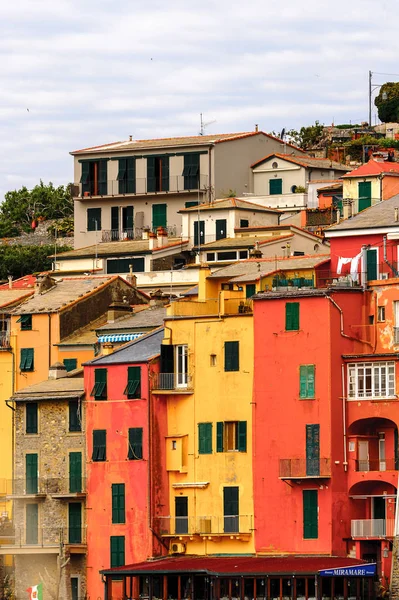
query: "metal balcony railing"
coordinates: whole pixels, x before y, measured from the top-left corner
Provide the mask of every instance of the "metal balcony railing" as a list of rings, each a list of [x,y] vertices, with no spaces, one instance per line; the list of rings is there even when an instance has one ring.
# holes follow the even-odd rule
[[[150,232],[157,233],[157,227],[151,228],[134,227],[129,229],[113,229],[109,230],[103,229],[101,231],[101,242],[125,241],[134,240],[139,240],[146,239],[143,234],[146,232]],[[167,226],[163,228],[167,233],[168,238],[170,237],[174,238],[178,236],[177,228],[176,224],[172,226]]]
[[[365,519],[361,520],[351,520],[351,538],[359,537],[376,538],[393,537],[394,533],[394,519]]]
[[[175,517],[171,516],[159,517],[155,519],[155,523],[161,535],[214,535],[234,533],[238,534],[251,533],[253,529],[253,515],[238,515],[212,516],[189,517]]]
[[[10,480],[4,479],[0,479],[0,497],[23,497],[27,495],[60,495],[80,493],[84,493],[86,488],[86,478],[72,476],[68,478],[47,478],[33,477]]]
[[[398,470],[398,461],[393,458],[391,459],[382,459],[384,460],[376,459],[371,459],[363,460],[355,459],[355,470],[359,472],[376,471],[382,472],[387,471]]]
[[[300,458],[293,458],[289,459],[280,459],[279,470],[279,477],[285,479],[311,478],[314,477],[331,477],[331,459],[329,458],[312,459]]]
[[[155,378],[154,382],[153,389],[158,390],[183,390],[192,388],[192,378],[190,374],[184,373],[158,373]]]
[[[12,535],[8,535],[0,538],[0,546],[4,547],[17,548],[29,547],[33,546],[42,548],[47,547],[57,547],[61,544],[86,544],[86,527],[54,528],[27,526],[29,527],[15,527]]]
[[[156,177],[152,178],[135,178],[133,181],[109,179],[105,181],[93,180],[89,180],[84,183],[78,182],[73,185],[71,189],[73,197],[88,198],[102,196],[130,196],[150,194],[187,193],[205,190],[208,185],[208,175],[201,175],[193,178],[189,177],[171,175],[167,178],[160,178]]]
[[[8,349],[11,347],[10,344],[10,333],[7,331],[0,331],[0,349]]]

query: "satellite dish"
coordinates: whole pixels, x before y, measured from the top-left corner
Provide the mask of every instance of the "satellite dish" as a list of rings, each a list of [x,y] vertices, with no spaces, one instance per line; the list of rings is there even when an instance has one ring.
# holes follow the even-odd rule
[[[285,135],[285,128],[283,128],[280,135],[280,139],[283,140]]]

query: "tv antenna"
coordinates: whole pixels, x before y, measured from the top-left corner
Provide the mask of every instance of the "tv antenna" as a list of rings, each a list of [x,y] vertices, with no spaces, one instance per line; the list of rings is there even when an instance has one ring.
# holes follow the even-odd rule
[[[214,123],[216,123],[216,121],[215,119],[207,122],[204,122],[202,113],[200,113],[200,131],[199,135],[203,136],[205,132],[206,127]]]

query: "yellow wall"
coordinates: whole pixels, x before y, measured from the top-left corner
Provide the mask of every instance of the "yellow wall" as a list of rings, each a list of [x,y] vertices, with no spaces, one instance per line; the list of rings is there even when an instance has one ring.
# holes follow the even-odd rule
[[[13,442],[12,433],[13,429],[12,424],[12,410],[7,406],[5,402],[12,394],[12,384],[13,356],[11,351],[0,351],[0,451],[0,514],[6,510],[9,514],[9,518],[11,518],[11,502],[6,503],[1,494],[11,490],[10,483],[12,476],[13,448]]]
[[[358,212],[358,200],[359,196],[358,191],[358,182],[371,182],[372,205],[379,201],[381,195],[380,186],[380,181],[378,177],[365,177],[363,178],[357,178],[351,179],[347,178],[343,178],[343,198],[348,198],[356,200],[354,206],[355,212]]]
[[[252,435],[253,321],[252,314],[231,317],[167,320],[166,325],[172,329],[172,344],[188,344],[188,370],[193,379],[194,394],[167,395],[168,419],[168,437],[166,441],[166,453],[169,472],[169,486],[172,526],[174,517],[175,497],[188,496],[189,530],[198,530],[200,517],[212,517],[212,530],[219,528],[223,533],[223,486],[239,486],[239,509],[244,529],[248,530],[247,535],[225,534],[218,536],[191,535],[182,537],[188,554],[234,553],[249,553],[255,551],[251,531],[253,527]],[[216,452],[216,425],[217,421],[247,421],[247,451]],[[239,341],[239,372],[224,372],[224,341]],[[198,423],[212,422],[212,454],[198,454]],[[175,489],[172,484],[210,482],[205,489],[193,488]],[[216,365],[211,367],[211,355],[216,355]],[[174,440],[176,449],[172,449]]]

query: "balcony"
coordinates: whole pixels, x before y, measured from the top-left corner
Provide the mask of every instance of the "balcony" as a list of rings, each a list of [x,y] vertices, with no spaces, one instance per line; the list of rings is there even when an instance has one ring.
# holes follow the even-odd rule
[[[156,519],[160,534],[167,537],[200,536],[212,537],[223,536],[249,536],[253,530],[253,515],[233,515],[231,516],[211,516],[189,517],[171,517],[173,516],[160,517]]]
[[[0,351],[3,350],[8,350],[11,348],[10,339],[10,335],[9,331],[0,331]]]
[[[82,477],[70,478],[34,478],[7,480],[0,481],[0,497],[19,500],[35,498],[44,498],[49,495],[56,499],[82,497],[85,495],[85,490],[86,480]]]
[[[164,195],[178,193],[190,194],[206,189],[208,185],[208,175],[200,175],[197,180],[195,187],[192,187],[192,179],[189,183],[184,176],[172,176],[171,174],[166,182],[156,178],[137,178],[132,182],[111,179],[101,182],[97,180],[89,180],[84,183],[75,183],[72,187],[72,197],[90,200],[90,198],[123,196],[156,195]]]
[[[58,554],[60,551],[60,545],[66,545],[76,547],[77,552],[84,550],[86,542],[86,527],[72,528],[50,528],[44,527],[36,528],[32,527],[24,528],[15,527],[12,535],[9,535],[5,538],[0,537],[0,555],[13,554]]]
[[[362,460],[356,459],[354,460],[356,472],[376,472],[394,471],[398,470],[398,461],[393,458],[391,459],[382,459],[384,460],[376,459],[372,459]]]
[[[164,393],[168,393],[172,392],[175,394],[191,394],[193,391],[193,385],[192,376],[186,373],[158,373],[155,377],[153,385],[153,391]]]
[[[290,459],[280,459],[279,470],[279,479],[288,480],[327,478],[331,477],[331,458],[324,458],[309,460],[304,459],[306,458],[294,458]]]
[[[394,519],[365,519],[361,520],[351,520],[351,538],[366,538],[368,539],[373,538],[381,539],[379,538],[393,538],[394,534]]]
[[[141,228],[137,227],[138,228],[126,229],[122,230],[116,229],[106,230],[102,229],[101,232],[102,237],[100,241],[106,243],[110,242],[119,241],[140,240],[147,239],[143,236],[148,229]],[[162,228],[167,231],[167,236],[173,238],[177,237],[177,226],[170,226]],[[156,233],[158,228],[153,228],[152,232]]]
[[[176,301],[171,303],[167,310],[168,317],[203,316],[234,315],[252,314],[253,310],[253,300],[243,298],[243,292],[221,291],[218,299],[211,299],[204,301]],[[235,294],[238,297],[227,297]]]

